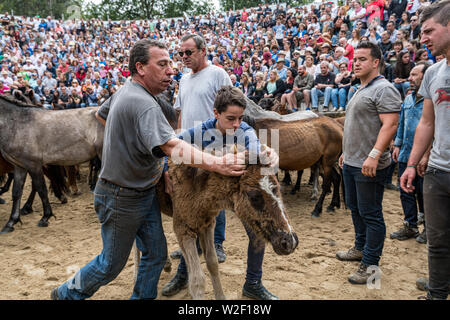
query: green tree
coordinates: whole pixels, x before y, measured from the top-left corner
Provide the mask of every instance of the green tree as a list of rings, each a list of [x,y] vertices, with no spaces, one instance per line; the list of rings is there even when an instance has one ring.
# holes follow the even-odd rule
[[[0,4],[0,12],[7,12],[12,13],[16,16],[35,16],[44,17],[51,16],[58,19],[69,15],[73,12],[73,8],[77,7],[82,8],[82,0],[71,0],[67,1],[61,0],[23,0],[19,1],[13,0],[2,0]]]

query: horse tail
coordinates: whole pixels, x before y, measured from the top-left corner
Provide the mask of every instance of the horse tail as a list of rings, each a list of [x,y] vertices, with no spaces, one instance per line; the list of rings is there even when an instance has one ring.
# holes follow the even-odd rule
[[[49,178],[51,185],[56,197],[59,198],[61,197],[63,193],[69,193],[69,188],[65,179],[66,175],[65,170],[63,166],[53,165],[48,165],[45,171],[45,168],[44,171],[45,175]]]

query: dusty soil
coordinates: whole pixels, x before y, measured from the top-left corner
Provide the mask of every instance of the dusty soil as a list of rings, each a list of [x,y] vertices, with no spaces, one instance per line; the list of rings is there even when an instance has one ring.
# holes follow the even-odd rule
[[[284,202],[292,224],[298,235],[300,243],[296,251],[288,256],[279,256],[267,245],[263,269],[263,282],[268,289],[282,299],[298,300],[309,299],[415,299],[425,294],[415,288],[416,277],[427,275],[427,254],[426,245],[417,243],[414,239],[401,242],[389,239],[389,233],[395,231],[402,225],[403,215],[398,191],[386,190],[383,203],[387,234],[380,266],[382,274],[378,289],[370,289],[366,286],[351,285],[347,280],[348,275],[357,270],[358,262],[340,262],[335,257],[336,251],[353,247],[354,233],[350,212],[342,208],[333,213],[324,212],[318,220],[310,217],[315,202],[310,201],[311,188],[306,183],[310,175],[306,171],[300,194],[288,195],[289,187],[285,188]],[[0,269],[2,273],[0,280],[0,299],[49,299],[51,289],[70,278],[78,268],[83,266],[101,252],[100,226],[93,208],[93,195],[84,181],[79,184],[82,195],[69,198],[68,203],[63,205],[51,194],[50,200],[57,219],[51,219],[49,227],[41,228],[36,226],[43,213],[40,200],[35,199],[34,214],[22,217],[23,225],[18,224],[12,233],[0,235]],[[227,299],[246,299],[241,293],[245,275],[248,239],[240,221],[232,212],[228,212],[225,247],[228,260],[220,265],[221,279]],[[128,299],[132,292],[134,278],[134,263],[132,254],[125,268],[117,278],[94,295],[93,299]],[[178,248],[175,236],[172,231],[172,219],[164,215],[163,220],[169,253]],[[11,192],[3,195],[8,204],[0,205],[0,227],[4,226],[9,217],[11,208]],[[159,289],[171,279],[175,272],[178,261],[174,259],[172,271],[168,273],[163,271],[159,284]],[[211,282],[207,277],[206,299],[214,299]],[[170,299],[191,299],[186,289]],[[87,167],[82,167],[82,181],[86,179]],[[31,188],[29,178],[26,184],[26,196]],[[329,194],[325,201],[325,209],[331,199]],[[157,299],[168,299],[159,295]],[[204,272],[208,273],[203,261]]]

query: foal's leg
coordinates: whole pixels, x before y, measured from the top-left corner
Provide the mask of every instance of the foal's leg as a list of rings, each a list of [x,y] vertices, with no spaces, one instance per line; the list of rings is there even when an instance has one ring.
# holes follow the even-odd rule
[[[215,224],[213,223],[205,230],[199,234],[200,240],[207,266],[211,278],[216,300],[225,300],[226,298],[224,294],[220,279],[219,272],[219,266],[217,257],[214,245],[214,230]]]
[[[17,222],[21,222],[20,219],[20,206],[21,198],[23,193],[23,189],[26,178],[27,172],[24,168],[16,167],[14,169],[14,178],[12,194],[12,198],[13,204],[10,218],[7,223],[2,229],[1,233],[6,233],[14,231],[14,226]]]
[[[300,191],[301,180],[304,170],[300,170],[298,171],[297,172],[297,178],[295,186],[293,188],[290,193],[293,195],[298,191]]]
[[[333,190],[332,200],[330,204],[327,208],[327,212],[334,211],[335,211],[335,208],[340,208],[340,196],[339,191],[340,187],[341,179],[340,173],[337,171],[339,170],[334,167],[333,166],[331,177],[332,178]]]
[[[331,174],[332,167],[330,166],[324,165],[323,168],[324,172],[322,188],[322,192],[318,200],[312,213],[313,218],[314,217],[319,217],[322,212],[324,197],[330,192],[331,186]]]
[[[205,286],[205,276],[202,270],[200,260],[197,249],[196,243],[196,239],[188,236],[184,236],[179,242],[185,259],[188,271],[189,285],[189,291],[191,295],[194,300],[201,300],[204,298]]]
[[[45,181],[43,173],[42,168],[38,168],[40,169],[35,172],[29,172],[32,178],[32,182],[33,188],[35,188],[39,195],[42,201],[43,209],[43,216],[37,225],[40,227],[47,227],[49,223],[48,222],[49,218],[54,216],[51,207],[48,196],[48,192]]]
[[[319,176],[320,174],[319,169],[319,165],[314,165],[311,169],[312,173],[311,174],[313,177],[313,190],[311,196],[311,200],[316,200],[318,199],[319,191]]]
[[[32,207],[35,197],[36,193],[36,189],[32,185],[32,189],[28,198],[25,204],[20,211],[20,215],[27,215],[32,213],[33,212],[33,208]]]

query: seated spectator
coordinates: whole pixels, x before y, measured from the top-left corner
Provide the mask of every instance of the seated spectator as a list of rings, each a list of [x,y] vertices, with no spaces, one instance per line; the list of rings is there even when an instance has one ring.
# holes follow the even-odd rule
[[[313,110],[317,110],[320,112],[324,111],[328,111],[328,105],[330,101],[332,89],[334,88],[335,77],[334,73],[329,71],[329,63],[326,61],[322,61],[320,64],[321,73],[316,77],[314,82],[314,86],[311,91],[311,95],[312,105]],[[320,96],[324,96],[324,102],[319,109],[318,104],[318,99]]]
[[[283,58],[279,58],[276,62],[275,68],[273,70],[277,71],[278,74],[280,79],[283,81],[285,81],[287,77],[287,69],[285,66],[285,61]]]
[[[243,73],[241,77],[241,81],[239,87],[246,97],[248,97],[252,96],[254,91],[254,87],[250,81],[248,73]]]
[[[360,30],[356,28],[355,27],[352,31],[352,38],[347,42],[354,48],[356,48],[361,40],[361,37]]]
[[[237,76],[234,74],[230,74],[230,78],[233,86],[235,87],[239,87],[240,85],[240,84],[237,80]],[[230,71],[231,73],[231,70]]]
[[[264,97],[264,89],[266,84],[264,79],[266,78],[262,72],[257,72],[255,76],[255,81],[253,84],[254,90],[252,94],[249,97],[252,101],[258,104],[260,100],[260,99]]]
[[[97,106],[98,106],[98,95],[93,92],[93,90],[92,86],[88,86],[87,88],[87,92],[84,94],[83,99],[86,106],[86,107]]]
[[[263,90],[264,94],[264,97],[273,98],[280,98],[283,93],[284,93],[285,89],[285,84],[283,80],[280,77],[277,71],[278,70],[271,70],[269,73],[269,79],[266,83]]]
[[[0,93],[1,95],[5,94],[10,93],[10,89],[2,79],[0,79]]]
[[[334,55],[334,59],[332,63],[333,67],[333,73],[337,74],[339,71],[339,67],[341,63],[346,62],[348,66],[348,58],[344,57],[344,52],[345,52],[344,48],[340,47],[336,47],[335,50]]]
[[[398,40],[393,43],[393,50],[389,51],[385,58],[386,58],[386,62],[394,65],[397,60],[398,55],[403,49],[403,42],[399,40]]]
[[[344,111],[346,104],[347,100],[348,92],[351,86],[352,78],[352,73],[348,69],[348,65],[346,62],[342,62],[339,66],[339,72],[336,76],[335,83],[337,87],[332,89],[331,98],[332,104],[334,109],[331,111]]]
[[[314,58],[311,56],[306,56],[304,65],[307,73],[315,77],[315,73],[316,67],[314,64]]]
[[[48,87],[43,89],[43,94],[41,97],[41,102],[46,109],[53,109],[53,104],[54,98],[53,94]]]
[[[293,87],[292,91],[288,93],[283,94],[281,98],[281,104],[289,110],[297,111],[299,101],[300,103],[303,98],[308,109],[310,106],[310,91],[312,88],[314,83],[314,79],[311,74],[307,73],[306,68],[303,64],[298,67],[298,73],[294,80]]]
[[[407,96],[407,93],[410,86],[408,79],[409,77],[410,71],[414,68],[415,64],[410,60],[410,56],[408,50],[403,50],[398,54],[397,61],[393,70],[394,85],[398,90],[401,94],[403,99]]]

